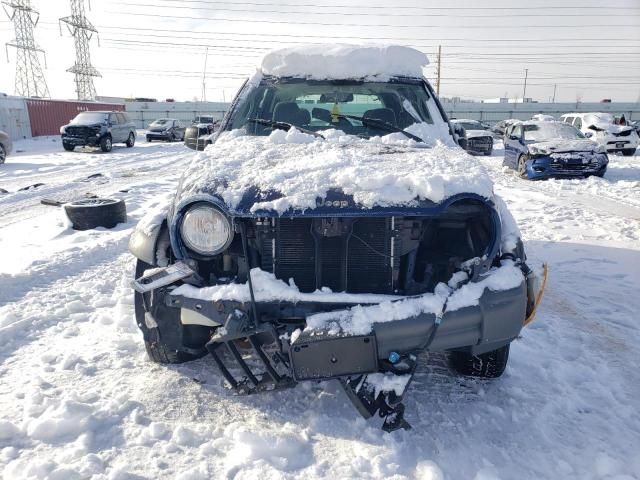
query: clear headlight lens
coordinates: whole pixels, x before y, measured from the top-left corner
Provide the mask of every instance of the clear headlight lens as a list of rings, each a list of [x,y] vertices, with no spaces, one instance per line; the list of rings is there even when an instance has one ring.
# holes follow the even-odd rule
[[[214,255],[222,251],[231,241],[233,234],[230,222],[224,214],[214,207],[203,204],[198,204],[187,211],[183,218],[180,229],[181,237],[186,246],[193,251],[202,255]]]

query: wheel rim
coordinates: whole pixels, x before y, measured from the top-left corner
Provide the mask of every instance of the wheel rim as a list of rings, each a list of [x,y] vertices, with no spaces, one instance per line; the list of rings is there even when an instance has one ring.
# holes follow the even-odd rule
[[[521,156],[518,161],[518,172],[520,176],[524,176],[526,175],[526,171],[525,160],[523,156]]]
[[[85,199],[71,202],[72,205],[87,206],[96,206],[113,204],[117,202],[117,200],[105,198],[97,198],[93,199]]]
[[[105,143],[108,150],[110,150],[112,146],[112,143],[110,139],[107,139]]]

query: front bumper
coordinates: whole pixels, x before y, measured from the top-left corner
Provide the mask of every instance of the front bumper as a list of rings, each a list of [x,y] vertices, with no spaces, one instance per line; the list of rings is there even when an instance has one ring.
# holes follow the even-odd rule
[[[606,154],[598,154],[594,157],[583,161],[582,159],[569,160],[553,158],[549,156],[540,156],[532,158],[526,161],[526,166],[527,178],[532,179],[555,178],[566,178],[585,177],[593,175],[602,176],[605,174],[608,164],[608,159]]]
[[[237,338],[249,335],[251,328],[259,329],[261,325],[290,325],[304,329],[308,317],[319,313],[339,318],[354,307],[409,300],[420,297],[391,297],[388,301],[363,294],[358,302],[359,295],[351,295],[349,301],[319,300],[287,301],[278,300],[256,301],[256,307],[259,318],[254,320],[252,302],[220,298],[213,301],[203,299],[197,288],[188,296],[172,293],[177,282],[191,275],[190,269],[181,263],[164,269],[153,269],[150,274],[134,281],[134,288],[145,295],[149,324],[157,326],[165,343],[172,349],[194,353],[185,344],[185,326],[196,325],[214,330],[222,326],[227,333],[235,332]],[[376,358],[381,361],[389,358],[394,352],[401,355],[423,350],[429,338],[434,334],[428,346],[429,351],[439,351],[463,349],[477,355],[498,348],[508,343],[518,336],[526,318],[527,298],[526,280],[523,275],[521,284],[514,288],[496,291],[485,288],[475,305],[434,313],[420,312],[408,314],[394,320],[372,324],[371,336]],[[349,338],[354,336],[340,331],[338,335],[317,331],[304,332],[296,342],[282,340],[283,353],[289,354],[299,341],[310,335],[315,343]],[[319,366],[312,378],[333,378],[354,373],[345,362],[330,362]],[[309,379],[296,370],[295,360],[292,360],[294,377],[299,380]],[[377,365],[373,365],[373,371],[377,371]]]
[[[146,137],[147,139],[156,140],[169,140],[173,138],[173,134],[169,131],[157,132],[152,132],[150,131],[146,133]]]
[[[102,137],[94,135],[81,137],[73,136],[62,135],[62,142],[70,145],[77,146],[91,146],[95,147],[100,145],[100,142]]]

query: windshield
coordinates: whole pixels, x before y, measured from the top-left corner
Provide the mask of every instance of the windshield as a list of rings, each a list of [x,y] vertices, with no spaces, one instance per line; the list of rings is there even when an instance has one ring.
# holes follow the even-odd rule
[[[258,119],[289,124],[305,130],[315,132],[332,129],[340,130],[347,134],[367,137],[388,135],[391,130],[385,126],[404,129],[415,124],[434,124],[432,112],[436,115],[437,121],[444,124],[428,91],[421,81],[415,80],[380,82],[368,82],[345,80],[335,81],[327,80],[315,81],[299,79],[276,79],[267,76],[256,87],[251,87],[232,114],[226,129],[230,130],[244,128],[249,135],[270,135],[274,128],[267,123],[252,121]]]
[[[554,123],[548,122],[549,123],[529,124],[523,125],[525,142],[533,143],[560,139],[569,140],[581,139],[585,138],[583,134],[575,128],[565,123],[555,122]]]
[[[196,117],[196,123],[213,123],[213,117],[209,116],[199,116],[201,117]]]
[[[465,130],[485,130],[485,127],[479,122],[456,122],[457,124],[462,126]]]
[[[614,118],[611,114],[605,113],[598,113],[594,114],[585,115],[584,120],[585,124],[589,125],[598,124],[598,123],[603,124],[610,124],[614,123]]]
[[[75,117],[69,124],[94,124],[107,122],[108,117],[108,113],[98,112],[82,112]]]
[[[169,119],[159,119],[155,121],[150,125],[161,126],[171,122],[171,120]]]

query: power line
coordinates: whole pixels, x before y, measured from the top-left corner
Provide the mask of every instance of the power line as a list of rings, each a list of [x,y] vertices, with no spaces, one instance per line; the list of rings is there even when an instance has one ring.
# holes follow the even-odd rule
[[[541,8],[552,10],[577,10],[582,11],[590,9],[601,9],[610,10],[612,6],[608,4],[604,6],[533,6],[519,7],[515,6],[503,7],[434,7],[393,5],[393,9],[397,10],[404,9],[431,11],[435,10],[439,11],[443,10],[452,11],[487,10],[537,10]],[[343,8],[363,8],[389,10],[390,6],[386,5],[353,4],[345,5],[325,4],[327,3],[317,4],[286,3],[278,2],[277,6],[285,7],[294,6],[300,7]],[[158,0],[162,2],[196,3],[201,4],[220,5],[222,4],[229,5],[275,6],[273,3],[239,2],[218,1],[196,0]],[[638,7],[615,7],[619,10],[631,10],[638,9]]]
[[[219,22],[235,22],[248,23],[271,24],[289,24],[290,22],[283,20],[248,19],[195,16],[181,16],[144,13],[127,12],[127,15],[160,18],[169,18],[174,20],[209,20]],[[446,28],[450,29],[451,25],[413,25],[391,24],[337,23],[313,22],[295,21],[296,25],[326,26],[337,27],[380,27],[403,28]],[[626,25],[622,24],[593,24],[571,25],[549,25],[533,24],[531,25],[500,25],[492,26],[491,29],[536,28],[591,28],[614,27],[618,28],[631,27],[636,27],[639,25],[633,24]],[[456,28],[463,29],[486,29],[486,25],[456,25]],[[107,13],[114,14],[118,14],[119,12],[108,11]],[[136,6],[129,4],[125,4],[131,6]]]
[[[241,8],[237,9],[221,8],[217,2],[208,7],[196,7],[188,5],[173,5],[164,8],[176,9],[216,11],[221,12],[262,13],[316,15],[329,16],[333,15],[346,16],[371,17],[401,17],[406,18],[427,17],[431,18],[435,17],[456,18],[510,18],[515,17],[522,18],[523,13],[503,14],[497,14],[493,13],[485,15],[475,15],[455,13],[430,13],[426,14],[410,13],[395,13],[391,12],[379,13],[369,13],[361,11],[357,12],[338,12],[326,11],[326,6],[324,7],[325,11],[321,12],[305,11],[293,11],[286,5],[287,10],[261,10]],[[573,18],[584,17],[628,17],[629,13],[608,13],[604,15],[597,13],[582,13],[574,13],[554,14],[554,17],[569,17]],[[157,4],[122,2],[113,2],[116,4],[142,8],[158,8]],[[527,13],[525,17],[543,17],[548,18],[549,14],[539,13]],[[258,4],[244,4],[247,5],[280,7],[280,5]]]

